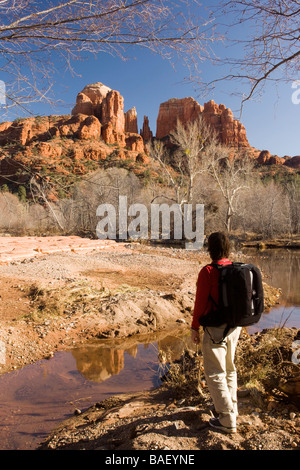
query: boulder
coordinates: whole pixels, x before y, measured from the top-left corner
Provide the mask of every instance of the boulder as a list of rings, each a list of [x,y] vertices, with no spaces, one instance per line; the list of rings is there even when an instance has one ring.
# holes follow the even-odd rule
[[[270,157],[268,164],[271,165],[282,165],[284,162],[284,160],[280,157],[276,155],[274,155]]]
[[[99,138],[101,134],[101,125],[99,121],[96,117],[91,115],[86,118],[77,133],[77,137],[81,140],[95,139],[99,139]]]
[[[269,151],[267,150],[262,150],[259,155],[257,159],[257,163],[262,164],[268,164],[269,160],[271,157],[271,155]]]
[[[126,147],[131,150],[137,152],[144,152],[144,142],[142,136],[138,135],[140,134],[132,133],[126,133],[125,135],[125,139]]]
[[[265,150],[261,151],[257,159],[257,163],[264,165],[281,165],[285,163],[285,159],[283,158],[281,158],[276,155],[271,155],[269,151],[268,150]]]

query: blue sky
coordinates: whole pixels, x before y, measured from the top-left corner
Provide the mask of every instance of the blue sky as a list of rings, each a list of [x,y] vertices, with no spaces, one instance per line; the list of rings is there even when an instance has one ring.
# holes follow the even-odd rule
[[[135,106],[138,114],[138,125],[140,130],[144,115],[149,117],[151,129],[155,135],[159,104],[172,98],[181,98],[191,96],[201,104],[212,98],[218,104],[223,103],[227,107],[231,108],[235,116],[239,119],[240,105],[240,99],[236,94],[238,85],[235,81],[219,82],[214,91],[207,96],[203,97],[199,94],[199,86],[183,81],[188,72],[180,65],[174,69],[168,61],[145,50],[132,51],[132,57],[127,62],[104,53],[96,57],[91,55],[85,59],[76,61],[72,64],[76,75],[72,75],[69,70],[64,70],[64,66],[58,65],[57,70],[53,77],[52,96],[58,101],[52,106],[46,103],[36,104],[32,109],[37,115],[64,114],[69,114],[75,103],[77,93],[81,91],[86,84],[100,82],[120,92],[124,99],[124,105],[125,111]],[[261,150],[266,149],[279,156],[290,155],[300,155],[299,128],[300,103],[296,104],[292,102],[292,96],[295,91],[291,82],[281,83],[277,88],[272,84],[267,85],[259,101],[249,101],[244,105],[241,121],[246,126],[247,136],[251,146]],[[204,80],[210,80],[223,72],[207,62],[203,62],[201,69]],[[0,121],[8,120],[6,115],[2,114]],[[300,83],[299,88],[298,98],[300,98]]]
[[[144,115],[149,116],[151,130],[155,133],[156,129],[156,122],[160,103],[173,98],[180,98],[191,96],[201,104],[212,98],[218,104],[222,103],[231,109],[238,119],[240,115],[240,97],[235,96],[238,84],[233,81],[225,83],[221,81],[209,96],[202,97],[196,84],[185,83],[186,71],[181,66],[176,69],[166,60],[144,51],[139,52],[136,59],[132,58],[125,62],[120,59],[105,54],[96,58],[92,57],[86,60],[75,63],[74,68],[78,76],[72,76],[67,72],[58,77],[53,87],[53,95],[64,102],[53,107],[47,106],[40,107],[41,114],[52,114],[69,113],[74,105],[77,93],[88,83],[101,82],[113,89],[118,90],[124,98],[124,109],[126,111],[135,105],[137,110],[139,130],[142,125]],[[300,104],[292,103],[292,96],[296,90],[292,88],[292,82],[288,82],[277,85],[271,83],[267,85],[259,101],[248,101],[244,105],[240,121],[245,125],[249,142],[252,146],[261,150],[266,149],[279,156],[290,155],[300,155],[299,128]],[[213,66],[203,63],[203,78],[214,75]]]

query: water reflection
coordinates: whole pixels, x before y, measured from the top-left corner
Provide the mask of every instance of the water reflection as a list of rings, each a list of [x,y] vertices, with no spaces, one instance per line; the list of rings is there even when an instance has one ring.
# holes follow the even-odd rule
[[[264,313],[258,325],[248,328],[250,334],[264,328],[271,328],[280,326],[295,327],[300,328],[300,250],[276,249],[272,249],[261,251],[254,249],[248,249],[242,251],[249,256],[249,262],[252,262],[260,267],[267,283],[271,286],[282,289],[282,294],[279,300],[279,304],[273,307],[269,313]]]
[[[72,354],[76,361],[77,370],[87,379],[93,382],[101,383],[108,379],[114,375],[118,375],[124,369],[126,356],[131,356],[137,363],[139,355],[147,363],[149,368],[153,367],[157,370],[160,365],[160,357],[166,357],[171,361],[178,359],[182,354],[186,347],[192,348],[189,332],[181,330],[177,332],[169,333],[164,332],[125,339],[117,341],[100,341],[88,344],[72,350]],[[153,361],[154,354],[156,358],[155,365]],[[134,376],[130,379],[134,381]],[[143,347],[143,351],[139,350]]]
[[[189,330],[184,335],[182,331],[171,333],[161,333],[154,335],[134,337],[121,341],[101,341],[76,348],[70,352],[58,352],[49,360],[42,360],[16,371],[0,376],[0,393],[2,398],[0,405],[0,450],[23,450],[36,448],[43,438],[64,419],[73,414],[75,408],[86,409],[97,401],[101,401],[112,395],[147,390],[159,386],[161,368],[159,357],[163,352],[173,359],[179,357],[190,340]]]
[[[248,255],[255,264],[259,265],[268,283],[273,286],[282,289],[281,302],[290,305],[300,306],[300,250],[276,249],[272,249],[263,251],[259,251],[255,249],[248,249],[243,252]]]

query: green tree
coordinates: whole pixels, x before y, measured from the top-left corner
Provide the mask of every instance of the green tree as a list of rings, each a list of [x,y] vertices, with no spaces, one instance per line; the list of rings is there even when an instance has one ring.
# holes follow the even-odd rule
[[[9,188],[7,184],[3,184],[1,187],[1,192],[9,192]]]
[[[21,185],[21,186],[18,187],[18,197],[21,202],[26,203],[27,200],[26,189],[25,187]]]

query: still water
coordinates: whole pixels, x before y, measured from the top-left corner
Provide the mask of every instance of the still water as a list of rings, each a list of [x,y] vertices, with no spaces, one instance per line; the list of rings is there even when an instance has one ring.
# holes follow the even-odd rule
[[[95,403],[115,394],[153,389],[159,385],[162,371],[159,359],[159,350],[171,355],[172,359],[178,358],[189,343],[189,333],[175,333],[162,333],[141,338],[131,338],[125,341],[103,341],[78,347],[71,351],[57,353],[51,360],[43,360],[19,370],[0,376],[0,450],[35,449],[47,434],[62,421],[73,414],[75,409],[85,409]],[[300,251],[274,250],[259,252],[255,251],[247,251],[250,261],[260,266],[269,284],[282,289],[281,303],[263,316],[258,326],[253,327],[250,332],[281,325],[300,327]]]
[[[244,251],[249,257],[249,262],[252,262],[261,268],[265,281],[271,286],[282,289],[282,294],[280,298],[278,306],[275,306],[270,312],[263,314],[262,318],[259,324],[249,329],[249,333],[265,328],[271,328],[277,326],[300,327],[300,250],[291,250],[273,249],[264,251],[250,250]]]
[[[116,342],[100,341],[79,347],[67,352],[58,352],[49,360],[42,360],[18,370],[0,376],[0,450],[28,450],[36,448],[43,438],[63,420],[73,415],[75,409],[86,409],[93,404],[115,394],[135,392],[155,388],[160,385],[160,378],[163,372],[161,364],[158,358],[160,352],[164,351],[173,360],[180,357],[190,339],[188,335],[164,333]]]

